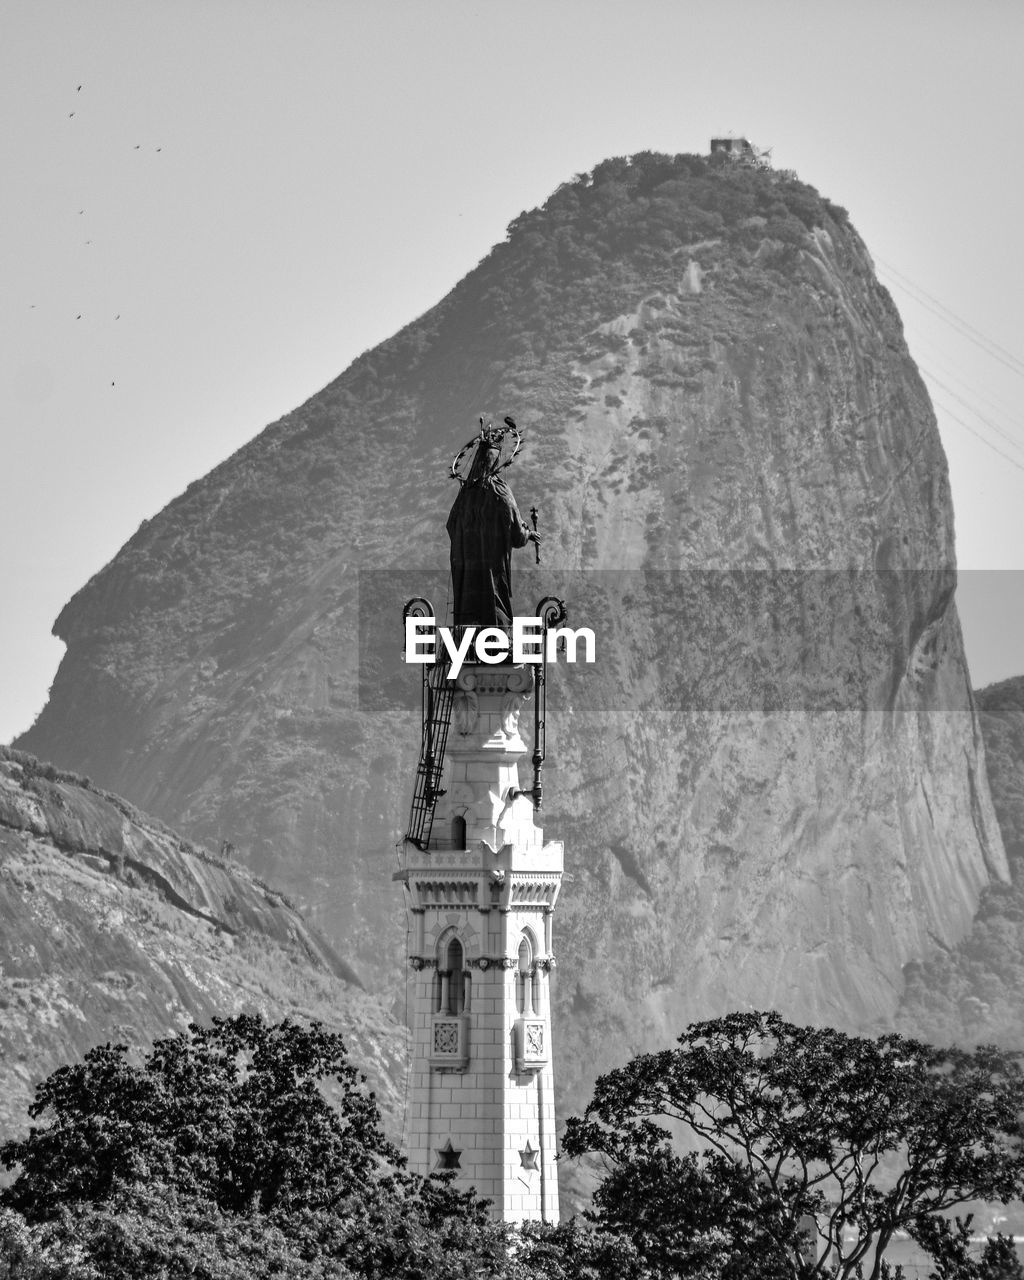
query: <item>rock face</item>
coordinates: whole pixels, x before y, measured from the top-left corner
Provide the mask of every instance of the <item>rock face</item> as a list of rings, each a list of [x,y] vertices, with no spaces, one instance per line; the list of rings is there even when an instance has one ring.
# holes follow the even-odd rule
[[[992,798],[1008,858],[1011,884],[993,884],[984,893],[969,933],[954,948],[941,950],[928,960],[906,966],[904,994],[897,1015],[900,1024],[917,1037],[937,1043],[994,1044],[1020,1052],[1024,1036],[1020,991],[1024,988],[1024,677],[1011,678],[975,692]]]
[[[82,770],[214,847],[226,837],[251,868],[288,887],[370,986],[401,1003],[407,946],[402,900],[392,885],[418,751],[418,672],[397,666],[402,601],[425,591],[442,607],[446,558],[447,464],[483,414],[514,413],[527,435],[522,455],[508,474],[522,509],[540,508],[544,566],[516,560],[517,611],[553,591],[598,635],[598,663],[552,672],[544,830],[565,843],[568,883],[557,911],[556,1073],[564,1099],[632,1051],[662,1046],[690,1019],[753,1006],[860,1029],[893,1015],[904,964],[964,935],[983,885],[1006,874],[956,618],[952,515],[945,461],[927,394],[904,345],[899,318],[846,214],[794,179],[693,157],[644,155],[605,162],[514,221],[503,242],[439,304],[178,497],[67,605],[54,628],[69,646],[45,711],[19,745]]]
[[[282,897],[242,868],[196,847],[116,797],[25,755],[0,752],[0,1140],[26,1130],[34,1085],[61,1064],[75,1061],[96,1044],[118,1040],[140,1050],[196,1021],[255,1011],[275,1022],[286,1016],[317,1019],[344,1033],[350,1049],[373,1078],[393,1132],[401,1133],[399,1095],[391,1081],[401,1078],[405,1033],[356,982],[352,973]]]

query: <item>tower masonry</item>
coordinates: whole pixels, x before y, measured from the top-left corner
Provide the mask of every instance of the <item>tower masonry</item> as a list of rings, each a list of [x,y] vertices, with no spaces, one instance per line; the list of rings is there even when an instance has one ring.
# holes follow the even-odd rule
[[[406,1149],[411,1169],[422,1174],[449,1168],[494,1204],[495,1216],[507,1221],[558,1220],[550,987],[553,966],[552,921],[563,872],[562,843],[545,842],[531,797],[520,793],[519,762],[528,751],[520,733],[520,715],[533,696],[534,676],[531,667],[480,664],[464,668],[452,684],[447,787],[437,804],[433,833],[423,850],[407,843],[407,864],[399,876],[405,884],[410,921],[413,1052],[406,1124]],[[436,668],[429,676],[443,698],[444,668]]]

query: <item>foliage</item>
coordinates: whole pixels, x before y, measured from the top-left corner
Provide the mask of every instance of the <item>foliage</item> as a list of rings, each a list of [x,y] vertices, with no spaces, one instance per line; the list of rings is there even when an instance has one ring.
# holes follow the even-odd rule
[[[260,1280],[265,1276],[311,1280],[348,1280],[353,1274],[339,1259],[306,1260],[280,1229],[260,1216],[224,1215],[211,1203],[181,1199],[173,1189],[159,1184],[121,1192],[100,1206],[82,1204],[66,1209],[51,1222],[29,1225],[11,1211],[5,1211],[10,1235],[4,1239],[0,1225],[0,1280],[135,1280],[158,1275],[168,1280],[194,1276],[195,1280]]]
[[[509,1280],[655,1280],[655,1274],[641,1252],[627,1235],[607,1231],[595,1232],[576,1217],[556,1225],[526,1224],[520,1229],[516,1242],[516,1251]]]
[[[714,1232],[724,1233],[715,1273],[739,1277],[852,1275],[863,1265],[873,1279],[882,1274],[882,1254],[894,1236],[970,1199],[1010,1200],[1024,1188],[1024,1153],[1018,1114],[1024,1106],[1024,1073],[1015,1060],[990,1048],[946,1051],[895,1035],[858,1039],[830,1029],[799,1028],[774,1013],[749,1013],[692,1025],[679,1039],[679,1048],[639,1058],[600,1079],[583,1120],[569,1120],[562,1148],[572,1156],[597,1151],[616,1165],[594,1201],[598,1226],[626,1232],[650,1261],[684,1275],[698,1275],[703,1261],[688,1252],[699,1231],[712,1246]],[[698,1156],[676,1156],[666,1123],[690,1133],[706,1150]],[[823,1256],[810,1263],[801,1226],[814,1213]],[[675,1237],[680,1214],[690,1225]]]
[[[159,1041],[141,1065],[133,1065],[123,1044],[92,1049],[81,1063],[59,1069],[38,1087],[30,1115],[49,1122],[0,1147],[0,1162],[18,1172],[13,1184],[0,1194],[0,1263],[11,1277],[123,1280],[138,1276],[193,1276],[213,1280],[254,1280],[267,1275],[325,1280],[443,1275],[453,1280],[504,1272],[508,1232],[490,1221],[485,1202],[442,1179],[423,1179],[406,1173],[403,1159],[383,1133],[374,1098],[348,1057],[342,1038],[315,1024],[269,1026],[257,1017],[239,1016]]]
[[[932,1217],[923,1219],[914,1225],[912,1232],[915,1239],[931,1256],[935,1269],[931,1274],[931,1280],[1024,1280],[1024,1269],[1017,1255],[1012,1238],[1000,1234],[987,1240],[980,1257],[971,1255],[971,1215],[951,1219]]]
[[[287,1021],[273,1028],[254,1016],[242,1015],[158,1041],[141,1067],[130,1064],[126,1045],[104,1045],[89,1052],[82,1063],[60,1068],[38,1087],[31,1117],[49,1116],[50,1123],[0,1147],[0,1163],[21,1170],[2,1200],[35,1221],[51,1217],[63,1206],[80,1201],[95,1204],[110,1199],[117,1189],[160,1181],[187,1196],[210,1201],[227,1212],[331,1206],[371,1177],[381,1161],[399,1162],[398,1152],[384,1136],[375,1100],[348,1058],[342,1038],[315,1024],[307,1028]],[[328,1080],[336,1097],[333,1107],[320,1091]]]
[[[563,1147],[569,1155],[596,1150],[613,1163],[595,1198],[591,1220],[513,1230],[490,1219],[486,1202],[454,1185],[454,1175],[425,1179],[410,1174],[381,1129],[375,1105],[340,1038],[322,1029],[240,1016],[159,1041],[140,1066],[132,1065],[123,1046],[104,1046],[40,1084],[31,1115],[49,1123],[0,1148],[0,1159],[19,1174],[0,1198],[0,1280],[185,1280],[416,1280],[428,1274],[446,1280],[767,1280],[853,1272],[861,1262],[882,1276],[881,1251],[897,1228],[909,1229],[935,1258],[936,1280],[1022,1280],[1011,1242],[995,1239],[980,1260],[967,1254],[967,1229],[935,1215],[971,1197],[1007,1198],[1024,1184],[1018,1112],[1024,1103],[1024,1078],[1016,1063],[992,1050],[942,1051],[892,1035],[873,1041],[785,1024],[776,1014],[739,1014],[688,1028],[676,1050],[642,1057],[601,1080],[584,1118],[569,1123]],[[831,1251],[816,1265],[807,1254],[806,1215],[814,1211]],[[707,1145],[703,1153],[677,1151],[665,1123],[685,1126]],[[843,1226],[855,1232],[855,1244],[840,1239]]]

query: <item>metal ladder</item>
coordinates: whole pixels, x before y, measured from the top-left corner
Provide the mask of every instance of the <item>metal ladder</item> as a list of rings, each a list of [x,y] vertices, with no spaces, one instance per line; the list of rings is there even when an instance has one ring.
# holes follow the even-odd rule
[[[426,851],[430,841],[436,801],[446,792],[440,788],[443,771],[445,753],[452,712],[454,681],[447,680],[448,664],[435,663],[423,666],[422,693],[422,733],[420,759],[418,764],[408,832],[406,839],[422,851]]]

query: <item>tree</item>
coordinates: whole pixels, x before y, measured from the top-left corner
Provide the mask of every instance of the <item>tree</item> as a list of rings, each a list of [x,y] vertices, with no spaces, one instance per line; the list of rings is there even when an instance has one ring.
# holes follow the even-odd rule
[[[683,1275],[698,1274],[703,1260],[691,1252],[694,1238],[717,1244],[716,1274],[749,1277],[853,1276],[861,1267],[871,1280],[881,1276],[883,1253],[897,1230],[910,1230],[927,1245],[930,1223],[944,1211],[973,1199],[1009,1201],[1024,1190],[1024,1143],[1019,1116],[1024,1107],[1024,1074],[1015,1058],[987,1046],[976,1050],[940,1049],[893,1034],[867,1040],[829,1029],[796,1027],[774,1013],[750,1013],[694,1024],[679,1038],[679,1048],[641,1057],[600,1079],[583,1119],[568,1122],[562,1149],[572,1156],[596,1151],[614,1163],[595,1198],[594,1221],[603,1229],[628,1232],[650,1259]],[[696,1138],[702,1154],[679,1156],[666,1122]]]
[[[162,1182],[185,1196],[211,1201],[227,1212],[328,1207],[366,1183],[383,1163],[402,1164],[398,1150],[385,1138],[374,1097],[349,1059],[342,1038],[317,1024],[305,1026],[287,1021],[271,1027],[258,1017],[242,1015],[157,1041],[141,1067],[130,1064],[126,1045],[105,1045],[88,1052],[83,1062],[59,1069],[38,1087],[29,1115],[49,1118],[48,1126],[34,1126],[27,1137],[0,1145],[0,1162],[8,1169],[20,1166],[18,1176],[1,1201],[37,1222],[76,1202],[103,1203],[119,1188]],[[334,1096],[330,1103],[321,1091],[329,1088]]]
[[[105,1045],[89,1052],[81,1063],[61,1068],[39,1085],[29,1114],[39,1121],[25,1138],[0,1145],[0,1163],[19,1172],[12,1185],[0,1193],[0,1280],[133,1280],[140,1276],[208,1280],[416,1280],[427,1274],[454,1280],[509,1276],[508,1229],[490,1220],[486,1203],[471,1191],[458,1191],[448,1176],[424,1179],[406,1172],[404,1159],[384,1134],[375,1100],[339,1037],[317,1024],[267,1024],[257,1017],[222,1019],[157,1042],[140,1066],[132,1063],[125,1045]]]
[[[957,1217],[953,1220],[936,1217],[927,1217],[919,1220],[913,1227],[914,1239],[930,1254],[935,1268],[929,1280],[1024,1280],[1024,1269],[1017,1255],[1012,1237],[999,1234],[986,1240],[980,1256],[971,1253],[971,1231],[972,1215],[968,1214],[965,1218]]]

